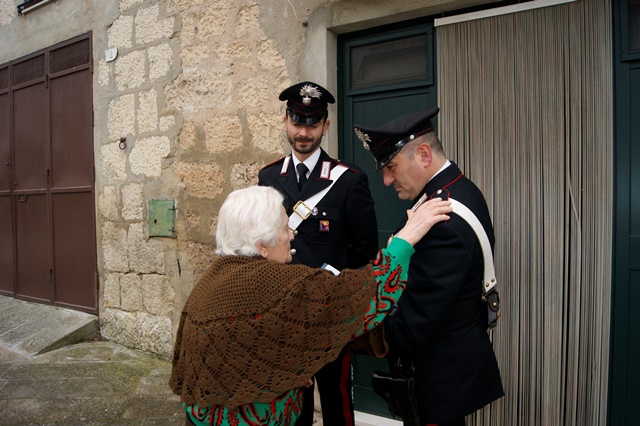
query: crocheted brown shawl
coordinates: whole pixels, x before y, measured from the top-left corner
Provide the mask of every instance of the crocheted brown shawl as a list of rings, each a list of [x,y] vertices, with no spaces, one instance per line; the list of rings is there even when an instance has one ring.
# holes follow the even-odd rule
[[[326,363],[335,359],[356,331],[362,328],[364,315],[376,293],[376,285],[371,264],[362,270],[345,270],[338,277],[327,271],[299,265],[285,265],[258,258],[242,256],[224,256],[215,260],[193,289],[183,309],[175,342],[172,373],[169,384],[188,406],[196,404],[202,408],[215,405],[223,405],[229,408],[255,402],[269,402],[286,391],[303,386]]]

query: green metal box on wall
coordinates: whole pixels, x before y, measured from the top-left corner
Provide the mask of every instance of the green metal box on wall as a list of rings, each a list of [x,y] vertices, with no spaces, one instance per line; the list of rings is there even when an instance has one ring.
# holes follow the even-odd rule
[[[175,199],[150,199],[148,206],[149,230],[149,237],[175,237]]]

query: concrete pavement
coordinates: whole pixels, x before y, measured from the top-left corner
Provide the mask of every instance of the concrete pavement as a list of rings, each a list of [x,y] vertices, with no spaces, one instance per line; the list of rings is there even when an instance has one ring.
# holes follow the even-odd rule
[[[72,426],[117,425],[183,425],[185,419],[179,398],[171,392],[167,384],[171,367],[170,362],[98,338],[97,317],[79,312],[50,306],[25,302],[0,295],[0,425],[68,425]]]
[[[167,384],[171,368],[170,363],[108,341],[87,341],[82,343],[70,345],[33,357],[18,353],[0,345],[0,425],[76,425],[81,426],[108,425],[183,425],[185,417],[178,397],[172,394]]]

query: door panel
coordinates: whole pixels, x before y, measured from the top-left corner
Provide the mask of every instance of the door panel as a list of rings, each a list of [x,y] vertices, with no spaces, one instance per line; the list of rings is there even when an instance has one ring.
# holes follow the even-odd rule
[[[52,186],[52,190],[73,187],[81,187],[90,188],[93,182],[92,176],[93,164],[93,138],[91,94],[91,73],[89,69],[83,70],[50,80],[51,112]]]
[[[0,294],[7,295],[14,295],[14,256],[13,252],[14,248],[14,244],[12,222],[12,217],[11,196],[0,194],[0,272]]]
[[[14,253],[13,216],[11,202],[11,184],[12,178],[11,174],[12,168],[10,134],[10,103],[9,93],[0,94],[0,272],[0,294],[9,295],[14,294]],[[8,73],[8,67],[1,71]]]
[[[10,131],[10,104],[9,93],[0,94],[0,195],[6,195],[11,189],[11,154]]]
[[[47,131],[43,121],[46,117],[46,105],[45,101],[46,94],[44,82],[35,85],[29,86],[13,92],[13,123],[14,127],[15,177],[14,190],[19,191],[47,191],[47,145]]]
[[[92,191],[86,192],[61,193],[52,195],[53,213],[54,249],[54,265],[56,289],[55,299],[57,304],[79,310],[92,312],[96,298],[96,257],[94,222],[86,219],[93,214],[94,204]]]
[[[48,202],[46,194],[22,194],[15,195],[16,203],[16,237],[17,243],[16,247],[17,273],[17,295],[24,299],[41,302],[51,303],[53,293],[51,283],[49,255],[50,251]]]

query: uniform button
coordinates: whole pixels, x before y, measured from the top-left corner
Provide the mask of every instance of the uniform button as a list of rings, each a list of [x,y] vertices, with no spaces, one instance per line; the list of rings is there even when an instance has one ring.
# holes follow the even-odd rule
[[[328,215],[326,214],[328,213],[324,212],[321,214],[325,217]]]

